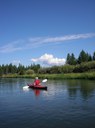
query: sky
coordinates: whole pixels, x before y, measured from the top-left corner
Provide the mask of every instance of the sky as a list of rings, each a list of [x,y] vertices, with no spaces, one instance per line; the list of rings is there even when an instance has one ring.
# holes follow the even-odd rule
[[[83,50],[92,55],[95,50],[95,0],[0,0],[0,65],[5,64],[10,64],[10,63],[18,65],[18,63],[20,63],[24,65],[29,65],[34,63],[36,64],[40,64],[43,66],[61,65],[65,64],[66,58],[68,53],[74,53],[75,57],[77,58],[82,49]]]

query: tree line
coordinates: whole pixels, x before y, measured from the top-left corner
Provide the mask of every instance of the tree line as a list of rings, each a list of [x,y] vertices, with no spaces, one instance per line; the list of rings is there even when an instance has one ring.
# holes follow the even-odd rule
[[[11,63],[9,64],[3,65],[5,64],[1,65],[0,66],[0,76],[2,76],[4,74],[16,74],[21,75],[28,74],[32,74],[37,73],[40,68],[40,65],[38,64],[32,64],[29,66],[25,66],[21,64],[17,65],[19,66],[14,65]]]
[[[0,66],[0,75],[1,77],[4,73],[5,75],[8,74],[15,74],[22,75],[27,74],[29,75],[37,73],[40,74],[55,74],[70,73],[75,72],[73,73],[82,72],[91,71],[95,71],[95,51],[92,56],[84,51],[85,50],[82,50],[79,55],[78,58],[75,58],[75,56],[72,52],[72,54],[69,54],[68,52],[66,60],[66,64],[61,66],[44,67],[41,67],[40,64],[32,64],[29,66],[25,66],[21,64],[20,64],[17,66],[12,64],[12,63],[4,65],[5,64],[1,65]]]
[[[80,53],[78,58],[75,58],[74,54],[72,52],[71,56],[68,52],[67,56],[66,63],[71,65],[82,64],[80,63],[85,62],[94,61],[95,59],[95,51],[92,56],[88,53],[86,53],[83,49]]]

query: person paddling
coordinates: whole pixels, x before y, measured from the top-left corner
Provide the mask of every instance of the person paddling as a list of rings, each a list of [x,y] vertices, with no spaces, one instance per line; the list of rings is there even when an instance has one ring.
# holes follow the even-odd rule
[[[40,79],[39,81],[38,77],[36,77],[33,84],[35,86],[40,86],[41,84]]]

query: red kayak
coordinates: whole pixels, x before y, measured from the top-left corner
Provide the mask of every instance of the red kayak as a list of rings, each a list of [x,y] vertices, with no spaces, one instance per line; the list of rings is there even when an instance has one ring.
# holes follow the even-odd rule
[[[28,84],[29,88],[38,89],[40,89],[47,90],[47,86],[37,85],[36,86],[32,84]]]

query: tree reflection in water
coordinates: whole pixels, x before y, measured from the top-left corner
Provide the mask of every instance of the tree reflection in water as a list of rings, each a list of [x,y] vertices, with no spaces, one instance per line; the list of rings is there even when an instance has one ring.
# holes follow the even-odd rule
[[[91,95],[95,89],[95,84],[94,86],[93,81],[89,80],[68,80],[67,82],[66,80],[67,89],[68,87],[68,92],[70,97],[77,97],[78,93],[80,93],[83,98],[84,99],[88,99]]]

